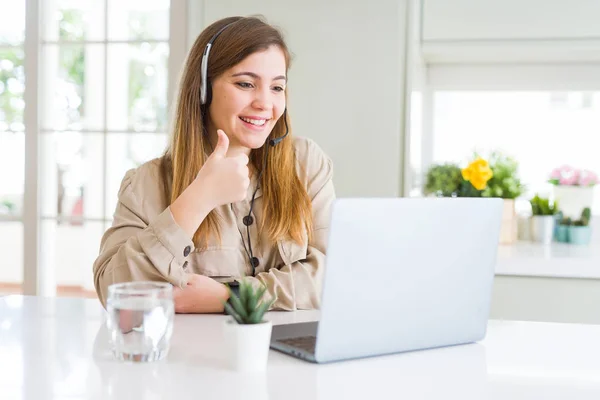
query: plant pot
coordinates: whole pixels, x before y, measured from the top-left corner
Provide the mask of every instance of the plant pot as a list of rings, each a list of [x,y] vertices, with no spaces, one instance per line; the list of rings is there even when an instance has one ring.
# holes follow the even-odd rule
[[[532,240],[539,243],[547,244],[551,244],[554,234],[554,229],[555,217],[551,215],[547,216],[540,216],[536,215],[531,217],[530,222],[530,229]]]
[[[229,368],[239,371],[254,372],[261,372],[266,370],[269,351],[272,327],[272,323],[268,320],[258,324],[238,324],[232,319],[224,322],[224,337],[226,346],[227,362]]]
[[[555,230],[555,238],[557,242],[566,243],[570,242],[569,241],[569,226],[565,225],[558,225]]]
[[[582,245],[588,245],[591,240],[591,235],[592,231],[590,226],[569,226],[569,233],[568,231],[569,238],[569,242],[573,244]]]
[[[588,187],[559,185],[554,187],[554,200],[558,202],[558,206],[565,217],[569,217],[572,219],[578,219],[581,215],[582,210],[587,207],[592,207],[593,199],[593,187]]]
[[[518,221],[515,209],[515,201],[512,199],[504,199],[503,213],[502,218],[500,236],[500,244],[512,244],[516,242],[518,234]]]

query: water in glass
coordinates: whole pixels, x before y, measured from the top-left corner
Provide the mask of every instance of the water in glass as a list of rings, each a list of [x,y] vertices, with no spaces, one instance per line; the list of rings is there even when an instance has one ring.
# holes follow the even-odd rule
[[[111,347],[116,358],[120,360],[142,362],[159,360],[165,357],[168,352],[173,327],[174,307],[171,284],[165,283],[142,282],[129,282],[110,286],[107,301],[107,327],[110,333]]]

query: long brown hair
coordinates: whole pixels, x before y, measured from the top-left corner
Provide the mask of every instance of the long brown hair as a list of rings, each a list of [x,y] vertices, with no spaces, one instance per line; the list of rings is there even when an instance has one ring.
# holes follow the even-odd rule
[[[181,79],[170,145],[162,159],[161,172],[164,184],[164,194],[171,205],[193,181],[206,160],[206,155],[211,153],[207,130],[207,105],[201,105],[200,95],[201,79],[201,64],[203,52],[209,40],[224,26],[230,24],[220,35],[211,50],[208,65],[208,85],[213,80],[255,52],[263,51],[274,45],[283,51],[286,61],[286,70],[289,69],[291,56],[280,32],[257,17],[228,17],[213,23],[199,35],[189,53]],[[259,227],[262,231],[266,226],[268,237],[272,242],[290,238],[302,244],[305,228],[310,238],[313,224],[311,202],[306,190],[297,175],[295,155],[288,110],[284,115],[291,130],[287,138],[268,151],[266,166],[261,178],[263,213],[268,218],[263,218]],[[220,241],[219,223],[215,209],[208,215],[195,233],[193,239],[196,246],[206,245],[209,237],[214,234]],[[258,169],[262,168],[262,163],[269,140],[286,134],[284,120],[279,118],[263,147],[251,151],[250,162]]]

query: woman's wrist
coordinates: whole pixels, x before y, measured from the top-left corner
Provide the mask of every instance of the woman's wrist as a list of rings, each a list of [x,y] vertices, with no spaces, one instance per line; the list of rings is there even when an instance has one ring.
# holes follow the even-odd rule
[[[192,238],[200,225],[213,208],[206,197],[196,186],[194,181],[170,206],[171,212],[176,223]]]

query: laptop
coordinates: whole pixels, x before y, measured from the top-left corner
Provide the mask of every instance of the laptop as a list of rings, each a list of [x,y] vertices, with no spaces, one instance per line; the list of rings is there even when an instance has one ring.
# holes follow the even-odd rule
[[[322,363],[478,342],[485,337],[490,306],[503,206],[502,198],[342,198],[333,203],[322,291],[320,318],[319,322],[275,325],[272,332],[271,348],[311,362]]]

